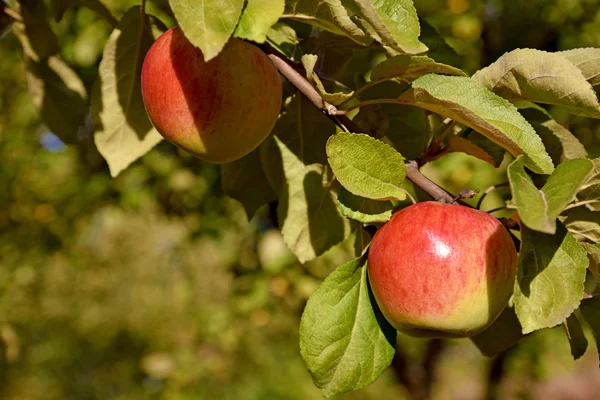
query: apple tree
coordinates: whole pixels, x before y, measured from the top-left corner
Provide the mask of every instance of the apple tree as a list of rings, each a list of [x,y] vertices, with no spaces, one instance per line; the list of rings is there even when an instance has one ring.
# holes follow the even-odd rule
[[[93,132],[95,144],[115,177],[165,138],[205,160],[220,162],[222,191],[241,202],[249,219],[266,203],[276,209],[276,222],[290,251],[304,264],[343,242],[352,244],[355,259],[333,271],[308,300],[300,325],[300,351],[315,384],[328,396],[361,388],[375,381],[393,360],[397,330],[408,324],[416,336],[448,336],[401,312],[410,304],[431,313],[434,326],[450,326],[451,336],[469,337],[487,357],[501,353],[534,331],[562,325],[576,360],[589,347],[582,328],[587,323],[597,338],[600,334],[600,274],[600,158],[591,158],[579,139],[553,117],[554,109],[585,118],[600,119],[600,48],[578,48],[554,53],[524,47],[510,51],[472,75],[457,67],[458,56],[431,25],[420,19],[411,0],[169,0],[170,14],[179,27],[181,46],[153,47],[169,28],[140,1],[117,19],[100,0],[12,0],[2,6],[3,24],[10,23],[22,46],[30,95],[46,126],[66,144],[76,144],[81,136]],[[92,88],[87,88],[75,70],[64,60],[54,28],[67,9],[86,6],[112,26]],[[487,162],[506,178],[504,184],[491,183],[451,193],[420,169],[457,151]],[[379,258],[391,272],[372,286],[369,242],[390,219],[423,201],[452,204],[441,217],[424,216],[407,220],[412,229],[388,232],[379,247],[417,249]],[[454,226],[462,212],[484,214],[504,238],[501,246],[487,246],[489,236],[477,236],[485,218]],[[478,270],[488,287],[476,296],[464,286],[446,284],[453,279],[470,280]],[[460,297],[460,308],[449,323],[441,305],[427,297]],[[447,264],[444,257],[465,254],[464,245],[484,251],[483,261],[475,262],[465,255]],[[141,79],[147,52],[164,63],[144,75],[152,90]],[[484,198],[503,189],[504,206],[486,210]],[[410,260],[411,285],[396,285],[408,275],[393,272],[403,261]],[[487,314],[481,329],[468,329],[476,309]],[[420,231],[443,238],[414,245]],[[494,273],[497,263],[506,264],[507,273]],[[181,50],[193,55],[183,61],[175,55]],[[218,141],[218,154],[211,153],[210,140]],[[253,67],[277,72],[254,75]],[[391,314],[407,317],[399,324]]]

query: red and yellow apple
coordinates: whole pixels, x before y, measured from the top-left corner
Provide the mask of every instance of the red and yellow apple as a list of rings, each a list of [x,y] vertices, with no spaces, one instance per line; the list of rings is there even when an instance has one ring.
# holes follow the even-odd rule
[[[377,231],[370,246],[368,257],[368,275],[372,291],[378,305],[386,319],[398,330],[410,335],[420,337],[467,337],[480,333],[493,323],[507,305],[515,283],[517,260],[516,248],[509,234],[496,218],[487,213],[460,205],[431,202],[421,202],[401,210]]]
[[[146,111],[154,126],[166,139],[203,160],[215,163],[227,163],[240,158],[252,151],[267,137],[276,122],[281,106],[281,80],[277,70],[267,56],[257,47],[242,40],[232,38],[217,57],[205,62],[202,51],[190,43],[179,28],[175,27],[165,32],[154,42],[145,57],[141,74],[141,90]]]

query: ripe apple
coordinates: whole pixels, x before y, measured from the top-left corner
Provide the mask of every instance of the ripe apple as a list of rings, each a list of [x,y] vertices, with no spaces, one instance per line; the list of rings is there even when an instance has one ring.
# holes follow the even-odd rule
[[[492,324],[504,309],[512,293],[516,275],[517,255],[514,243],[505,228],[490,214],[460,205],[431,202],[421,202],[401,210],[377,231],[371,243],[368,258],[368,275],[373,294],[384,316],[398,330],[416,337],[467,337],[477,334]]]
[[[147,114],[155,127],[166,139],[203,160],[215,163],[227,163],[240,158],[252,151],[267,137],[276,122],[281,106],[281,78],[269,58],[257,47],[244,41],[232,38],[217,57],[206,62],[200,49],[190,43],[178,26],[162,34],[153,44],[146,55],[141,72],[141,90]]]

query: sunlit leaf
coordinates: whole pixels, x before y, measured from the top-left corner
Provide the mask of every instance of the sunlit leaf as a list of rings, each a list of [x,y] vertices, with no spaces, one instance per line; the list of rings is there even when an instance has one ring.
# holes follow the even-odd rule
[[[111,34],[103,52],[103,57],[99,69],[99,76],[92,95],[92,113],[96,127],[95,142],[98,149],[107,162],[112,176],[116,176],[129,165],[147,152],[162,140],[162,136],[154,129],[146,114],[141,94],[140,74],[144,57],[154,39],[148,17],[140,13],[140,7],[136,6],[128,10],[115,30]]]
[[[351,9],[367,24],[369,33],[378,39],[382,44],[400,52],[413,54],[427,52],[427,47],[419,41],[420,28],[416,10],[413,4],[412,0],[342,0],[345,5]]]
[[[359,389],[375,381],[391,363],[395,349],[396,332],[382,316],[370,292],[367,276],[366,257],[362,257],[339,267],[327,277],[309,299],[303,313],[300,328],[300,350],[316,386],[323,389],[325,396],[333,395]]]
[[[278,21],[284,10],[285,0],[248,0],[241,16],[237,27],[234,36],[260,43],[263,43],[266,39],[267,33],[274,24]]]
[[[329,138],[327,145],[327,152],[329,163],[336,177],[347,190],[356,195],[375,200],[384,200],[393,199],[404,200],[407,196],[401,185],[406,175],[406,167],[402,155],[388,145],[367,135],[341,132]]]
[[[535,186],[532,179],[525,171],[522,157],[518,157],[508,168],[508,175],[513,197],[513,202],[518,210],[521,221],[532,230],[553,234],[556,230],[556,219],[566,206],[574,200],[577,192],[592,170],[593,166],[591,161],[587,159],[577,159],[567,161],[558,165],[543,187],[539,191]]]
[[[489,139],[507,150],[515,156],[525,154],[525,165],[536,173],[550,174],[554,168],[551,160],[546,152],[540,139],[531,126],[519,113],[515,107],[506,100],[494,94],[477,81],[464,77],[430,74],[415,80],[412,84],[412,89],[407,91],[398,98],[399,103],[410,104],[432,111],[468,126],[485,136]]]
[[[600,211],[594,211],[590,210],[585,207],[578,207],[567,210],[562,214],[567,217],[563,222],[578,241],[587,241],[591,243],[600,243]]]
[[[473,79],[478,80],[495,93],[511,101],[523,100],[560,106],[572,113],[589,117],[600,118],[600,105],[593,89],[581,70],[559,53],[550,53],[533,49],[518,49],[505,54],[492,64],[473,75]]]
[[[233,33],[241,14],[244,4],[244,0],[205,0],[201,1],[193,0],[169,0],[169,3],[178,22],[187,39],[193,44],[201,49],[205,60],[207,61],[217,56],[223,48]]]
[[[466,74],[460,69],[447,65],[435,62],[433,59],[425,56],[413,56],[401,54],[390,58],[380,63],[374,67],[371,76],[371,81],[373,82],[391,79],[395,79],[404,82],[410,82],[424,75],[431,73],[436,73],[449,75],[466,76]]]
[[[513,297],[516,312],[525,334],[541,329],[555,326],[561,323],[578,307],[583,295],[584,283],[588,261],[586,252],[559,221],[555,235],[551,235],[535,231],[521,224],[521,248],[518,268],[517,283]]]
[[[282,18],[292,18],[312,25],[318,28],[330,31],[337,34],[346,36],[361,44],[365,44],[366,38],[364,33],[351,19],[347,11],[343,6],[341,0],[286,0],[285,10]]]
[[[580,191],[577,195],[578,200],[590,202],[589,203],[588,207],[600,212],[600,158],[593,159],[594,168],[588,179],[582,187]]]
[[[283,54],[288,57],[292,57],[298,43],[297,35],[295,30],[288,25],[282,22],[278,22],[270,28],[267,34],[267,40],[276,48]]]
[[[564,51],[558,53],[567,59],[582,71],[583,75],[592,86],[595,87],[600,85],[600,48],[579,48],[575,49]]]
[[[600,269],[599,271],[600,263],[600,244],[592,244],[588,243],[580,242],[580,244],[587,252],[590,263],[588,268],[594,276],[599,283],[600,281]]]

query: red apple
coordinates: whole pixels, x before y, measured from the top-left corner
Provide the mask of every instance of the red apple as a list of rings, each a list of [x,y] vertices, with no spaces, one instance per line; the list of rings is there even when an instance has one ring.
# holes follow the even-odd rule
[[[386,319],[398,330],[416,337],[465,337],[474,335],[484,330],[495,321],[505,307],[512,293],[515,282],[517,259],[516,248],[507,230],[490,214],[460,205],[431,202],[421,202],[401,210],[377,231],[370,246],[368,258],[368,275],[373,294]]]
[[[141,76],[141,90],[147,114],[158,131],[167,139],[181,148],[206,161],[217,163],[231,162],[244,156],[257,147],[268,135],[276,122],[281,106],[281,80],[277,70],[267,56],[256,46],[238,39],[231,39],[217,57],[206,62],[200,49],[190,43],[179,28],[175,27],[165,32],[153,43],[144,60]]]

